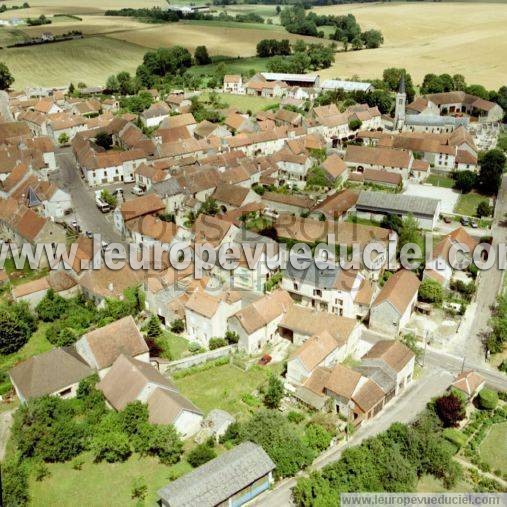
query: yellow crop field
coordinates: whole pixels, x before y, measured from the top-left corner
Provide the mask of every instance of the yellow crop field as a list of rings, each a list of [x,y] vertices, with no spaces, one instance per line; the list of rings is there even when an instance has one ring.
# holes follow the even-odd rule
[[[320,73],[323,77],[351,77],[356,75],[362,78],[374,78],[380,76],[385,67],[406,67],[418,84],[426,73],[462,73],[468,82],[482,84],[492,89],[506,84],[506,73],[505,56],[507,52],[507,3],[459,3],[409,2],[403,3],[353,4],[321,7],[314,9],[318,14],[354,14],[363,29],[381,29],[386,43],[378,49],[336,54],[335,66]]]

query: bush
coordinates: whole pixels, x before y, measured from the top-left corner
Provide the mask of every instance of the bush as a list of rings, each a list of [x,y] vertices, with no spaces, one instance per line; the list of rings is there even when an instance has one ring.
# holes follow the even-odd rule
[[[481,218],[484,217],[489,217],[492,213],[492,207],[489,203],[488,201],[482,201],[478,204],[476,212],[477,217]]]
[[[195,342],[190,342],[188,346],[188,349],[192,354],[197,353],[201,350],[201,347],[199,343]]]
[[[418,293],[420,301],[431,303],[441,304],[443,300],[443,291],[442,287],[439,283],[434,280],[430,279],[426,279],[421,282]]]
[[[144,477],[138,477],[133,480],[131,491],[131,499],[137,499],[143,501],[147,494],[148,488]]]
[[[227,331],[225,334],[225,339],[227,340],[228,344],[234,344],[238,343],[239,339],[239,337],[238,333],[233,331],[227,330]]]
[[[209,349],[212,350],[227,346],[227,341],[223,338],[214,337],[209,340]]]
[[[49,476],[50,476],[50,472],[47,466],[44,462],[41,461],[36,463],[34,467],[34,472],[36,481],[40,482],[41,481],[45,478]]]
[[[154,315],[152,315],[148,321],[147,325],[146,326],[146,333],[149,338],[156,338],[160,336],[162,332],[160,321],[158,317]]]
[[[28,504],[29,499],[28,478],[28,473],[25,465],[15,458],[11,458],[2,464],[2,488],[1,492],[2,496],[0,504],[2,504],[6,507],[17,507]]]
[[[460,448],[466,444],[467,440],[466,436],[460,431],[454,428],[446,428],[443,432],[443,436],[448,440]]]
[[[287,418],[291,423],[298,424],[301,422],[305,419],[305,415],[303,413],[294,411],[290,411],[287,415]]]
[[[125,461],[130,456],[131,452],[129,441],[129,437],[124,433],[111,431],[96,434],[93,438],[91,442],[90,448],[96,462],[105,461],[112,463]]]
[[[170,326],[170,330],[173,332],[178,334],[183,332],[185,328],[184,320],[180,319],[176,319],[171,322]]]
[[[37,326],[35,319],[26,303],[15,303],[0,309],[0,354],[10,354],[16,352],[26,344]]]
[[[487,388],[483,388],[479,393],[478,396],[479,408],[486,410],[494,410],[498,403],[498,394],[497,392]]]
[[[332,435],[326,430],[322,426],[310,423],[305,430],[305,441],[308,446],[316,451],[321,452],[328,448],[332,439]]]
[[[66,313],[69,307],[68,301],[55,293],[53,289],[49,289],[46,294],[36,307],[35,310],[39,318],[40,319],[45,322],[52,322],[56,320]]]
[[[280,379],[273,375],[271,375],[269,379],[268,387],[264,397],[264,403],[266,407],[271,408],[279,408],[282,399],[284,395],[284,390],[283,383]]]
[[[215,458],[217,455],[214,449],[206,443],[197,446],[188,454],[187,459],[188,463],[195,468]]]

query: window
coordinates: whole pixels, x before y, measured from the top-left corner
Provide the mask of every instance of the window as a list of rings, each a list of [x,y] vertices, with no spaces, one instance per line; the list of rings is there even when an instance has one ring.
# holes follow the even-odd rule
[[[293,283],[294,289],[295,290],[299,290],[299,284],[295,282]]]
[[[314,296],[318,296],[321,297],[322,295],[322,290],[320,289],[314,289],[313,294]]]
[[[69,387],[59,392],[59,396],[63,397],[69,395],[71,393],[72,389],[73,388]]]

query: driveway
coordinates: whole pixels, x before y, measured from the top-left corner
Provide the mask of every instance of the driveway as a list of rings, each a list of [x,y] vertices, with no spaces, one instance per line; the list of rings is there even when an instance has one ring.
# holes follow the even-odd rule
[[[10,435],[11,428],[13,423],[13,415],[16,409],[13,409],[0,413],[0,462],[3,461],[5,454],[7,442],[8,442]]]

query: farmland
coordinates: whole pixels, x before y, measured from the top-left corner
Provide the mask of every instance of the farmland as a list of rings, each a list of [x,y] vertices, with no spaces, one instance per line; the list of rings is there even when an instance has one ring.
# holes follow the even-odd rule
[[[380,49],[343,53],[338,54],[334,66],[320,73],[326,77],[351,77],[356,75],[362,78],[380,77],[384,68],[395,66],[407,68],[419,84],[426,73],[462,73],[470,82],[483,84],[488,87],[497,88],[505,83],[505,66],[503,60],[507,50],[507,39],[504,34],[507,21],[507,4],[461,3],[408,2],[328,6],[314,9],[319,14],[340,14],[353,13],[363,29],[381,29],[386,43]]]
[[[193,51],[197,45],[206,44],[210,54],[234,57],[253,57],[257,42],[265,38],[297,40],[300,36],[287,33],[278,23],[274,6],[242,4],[216,8],[215,15],[223,10],[231,15],[254,12],[270,20],[275,24],[240,23],[225,21],[188,21],[170,24],[149,24],[130,18],[104,16],[105,10],[127,7],[139,7],[166,6],[164,0],[107,0],[103,1],[92,0],[83,4],[66,4],[60,0],[33,0],[29,9],[16,9],[15,16],[20,18],[59,14],[75,14],[82,20],[65,17],[54,18],[51,25],[31,27],[21,26],[16,28],[0,27],[0,45],[5,45],[49,31],[59,34],[72,30],[81,30],[86,39],[30,48],[2,49],[2,59],[11,67],[16,79],[15,87],[20,88],[28,84],[49,85],[64,85],[71,81],[85,81],[90,85],[103,83],[109,75],[123,69],[133,72],[147,49],[163,46],[182,45]],[[502,57],[507,51],[507,39],[503,36],[507,17],[507,3],[463,3],[405,2],[407,3],[349,4],[314,8],[317,14],[354,14],[364,30],[372,28],[380,29],[384,33],[385,43],[380,49],[337,53],[335,65],[319,73],[324,77],[349,77],[373,78],[380,77],[384,68],[392,66],[405,66],[419,84],[426,73],[463,73],[469,82],[481,83],[491,88],[497,88],[503,84]],[[12,10],[0,14],[0,18],[7,19],[14,16]],[[308,42],[322,42],[322,38],[302,37]],[[328,36],[331,31],[330,27],[322,27]]]

